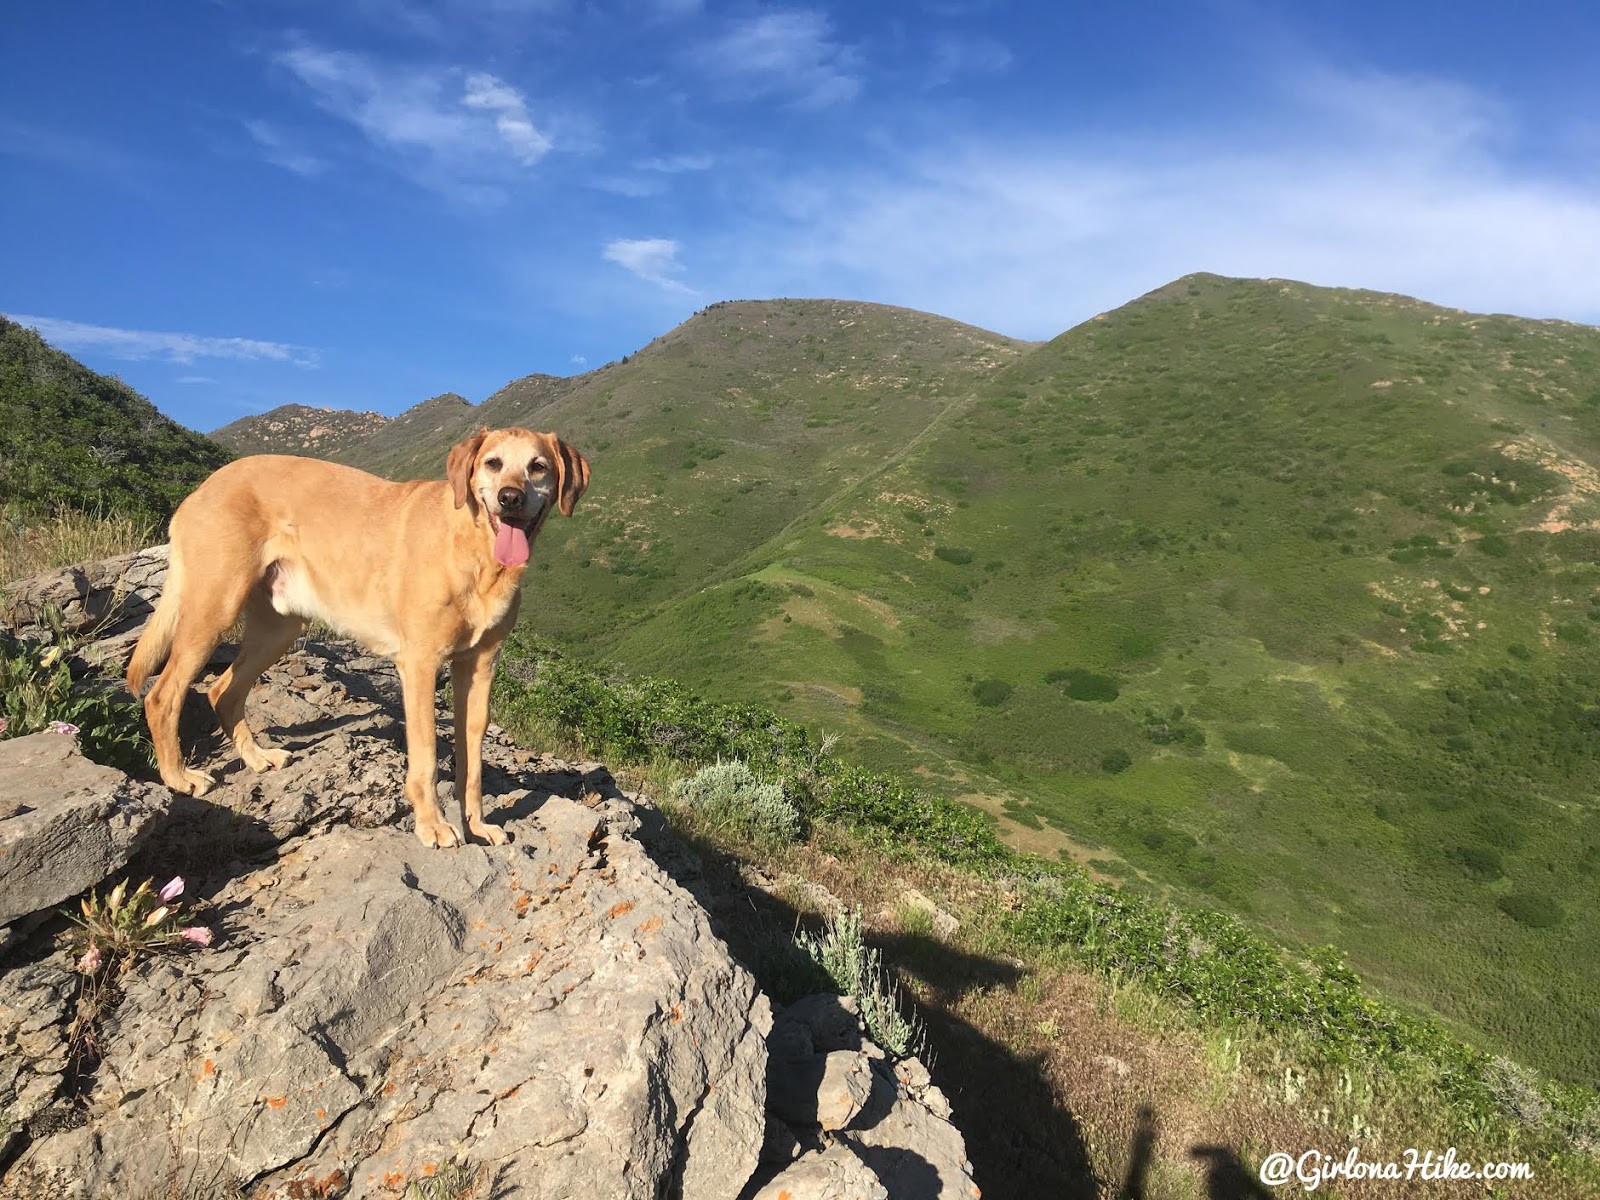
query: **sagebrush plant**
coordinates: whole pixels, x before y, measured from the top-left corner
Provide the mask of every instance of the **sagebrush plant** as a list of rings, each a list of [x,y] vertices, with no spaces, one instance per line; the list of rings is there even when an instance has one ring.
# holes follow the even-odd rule
[[[796,935],[796,943],[822,970],[841,994],[855,997],[864,1024],[872,1040],[899,1059],[923,1054],[926,1034],[919,1017],[906,1015],[898,986],[894,984],[883,965],[881,953],[864,942],[861,911],[857,908],[835,912],[822,932],[817,934],[802,932]]]
[[[798,810],[784,795],[781,785],[760,780],[744,762],[735,760],[712,764],[672,784],[669,794],[674,801],[687,806],[702,820],[713,826],[748,838],[766,846],[789,844],[799,839],[803,831],[802,819]]]

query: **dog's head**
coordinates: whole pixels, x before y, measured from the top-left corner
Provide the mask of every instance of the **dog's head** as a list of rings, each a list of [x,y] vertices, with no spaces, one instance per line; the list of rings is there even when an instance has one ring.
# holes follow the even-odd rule
[[[571,515],[589,480],[589,466],[580,453],[553,434],[514,428],[494,430],[482,429],[452,449],[446,466],[456,508],[470,507],[475,520],[482,514],[494,539],[494,557],[504,566],[521,566],[527,561],[530,545],[553,503],[566,517]]]

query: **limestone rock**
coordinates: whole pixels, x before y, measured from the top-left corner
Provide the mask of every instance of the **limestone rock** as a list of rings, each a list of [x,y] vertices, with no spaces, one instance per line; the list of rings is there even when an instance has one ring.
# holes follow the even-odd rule
[[[164,786],[134,782],[120,772],[87,760],[71,735],[41,733],[0,741],[0,912],[0,926],[59,905],[104,880],[128,861],[152,826],[170,808],[173,796]]]
[[[819,993],[801,998],[786,1008],[775,1020],[773,1045],[779,1040],[793,1035],[788,1031],[797,1028],[804,1031],[806,1040],[813,1049],[824,1053],[839,1050],[857,1050],[863,1046],[864,1033],[858,1004],[854,997],[825,993]]]
[[[169,546],[163,545],[95,563],[69,567],[21,582],[4,581],[4,607],[0,611],[0,623],[23,636],[43,636],[49,633],[48,612],[57,613],[66,631],[77,636],[93,635],[98,653],[93,662],[117,662],[126,658],[159,597],[169,564]]]
[[[865,1104],[872,1091],[871,1060],[863,1052],[842,1050],[795,1059],[770,1058],[768,1066],[769,1105],[775,1114],[790,1124],[819,1126],[824,1130],[836,1130],[846,1127]]]
[[[949,1121],[949,1107],[940,1091],[927,1082],[918,1094],[898,1080],[894,1068],[875,1061],[871,1098],[849,1127],[836,1136],[864,1161],[896,1200],[972,1200],[979,1194],[959,1131]]]
[[[887,1189],[870,1167],[844,1145],[834,1145],[818,1153],[807,1155],[792,1164],[751,1196],[750,1200],[890,1200],[891,1196],[900,1200],[900,1194]]]
[[[537,815],[513,821],[514,846],[431,851],[403,831],[340,829],[295,843],[271,867],[226,886],[214,899],[228,919],[212,949],[164,960],[126,980],[124,999],[99,1034],[106,1063],[83,1126],[34,1143],[23,1160],[28,1169],[79,1181],[69,1196],[143,1194],[178,1178],[248,1181],[274,1196],[342,1173],[353,1197],[385,1195],[390,1186],[457,1159],[490,1166],[504,1195],[654,1197],[669,1180],[681,1179],[684,1196],[733,1197],[754,1169],[764,1136],[762,1043],[770,1021],[765,1000],[711,934],[700,911],[631,842],[610,839],[596,813],[562,797],[545,797]]]

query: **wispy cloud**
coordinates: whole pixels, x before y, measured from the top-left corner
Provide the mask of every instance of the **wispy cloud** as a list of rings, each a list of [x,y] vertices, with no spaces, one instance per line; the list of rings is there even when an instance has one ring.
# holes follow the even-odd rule
[[[644,159],[636,164],[639,170],[667,174],[678,174],[708,170],[714,165],[715,159],[710,154],[682,154]]]
[[[496,129],[515,157],[525,166],[535,165],[551,148],[551,140],[536,129],[529,118],[525,102],[520,93],[489,74],[475,73],[467,77],[462,103],[468,108],[493,114]]]
[[[997,74],[1005,71],[1012,65],[1013,57],[1009,48],[994,38],[983,35],[958,36],[954,34],[941,34],[934,39],[926,60],[926,86],[932,87],[944,85],[964,76],[978,74]]]
[[[748,223],[696,241],[703,286],[718,294],[851,294],[936,311],[1023,337],[1045,337],[1187,272],[1296,278],[1322,284],[1397,291],[1465,308],[1600,322],[1600,191],[1537,173],[1495,146],[1513,133],[1491,102],[1453,85],[1331,73],[1287,99],[1281,125],[1224,141],[1148,137],[1135,148],[1066,139],[1019,144],[975,136],[956,143],[947,139],[868,166],[752,181]],[[1397,97],[1407,100],[1403,115],[1390,111]]]
[[[219,383],[215,378],[196,375],[185,375],[177,378],[175,382],[182,385],[213,385]]]
[[[283,362],[311,369],[319,365],[320,356],[317,350],[293,344],[235,337],[217,337],[185,332],[167,332],[110,327],[54,318],[20,314],[7,314],[13,321],[36,330],[47,341],[58,348],[75,351],[101,351],[118,358],[130,360],[162,359],[186,365],[200,359]]]
[[[345,51],[330,50],[302,43],[281,52],[275,59],[306,87],[322,110],[355,126],[372,145],[397,157],[397,165],[425,185],[462,199],[491,202],[505,198],[505,188],[524,170],[537,164],[553,147],[552,139],[534,124],[521,91],[489,73],[411,67]]]
[[[128,149],[120,143],[0,116],[0,156],[15,156],[85,175],[111,179],[134,191],[154,195],[153,179],[161,173],[156,163]]]
[[[695,56],[697,65],[713,76],[728,96],[743,99],[768,96],[784,97],[801,108],[820,108],[854,99],[862,88],[859,52],[834,40],[831,23],[824,12],[807,9],[768,12],[732,21],[720,34],[699,48]]]
[[[299,148],[268,122],[257,120],[247,120],[242,123],[261,152],[261,157],[267,162],[295,174],[307,177],[317,175],[326,169],[328,164],[323,160]]]
[[[678,259],[678,243],[673,239],[649,238],[645,239],[616,239],[606,244],[602,253],[604,259],[620,266],[647,281],[669,291],[690,294],[693,290],[676,277],[681,274],[683,268]]]

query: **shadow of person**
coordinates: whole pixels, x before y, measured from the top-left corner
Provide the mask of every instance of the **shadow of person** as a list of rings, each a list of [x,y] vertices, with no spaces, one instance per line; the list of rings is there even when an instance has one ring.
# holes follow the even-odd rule
[[[1190,1156],[1204,1164],[1206,1194],[1209,1200],[1271,1200],[1275,1193],[1260,1183],[1233,1150],[1220,1146],[1195,1146],[1190,1149]]]
[[[1144,1200],[1147,1174],[1152,1160],[1157,1139],[1156,1116],[1152,1107],[1143,1104],[1138,1111],[1129,1165],[1122,1185],[1117,1194],[1117,1200]]]

